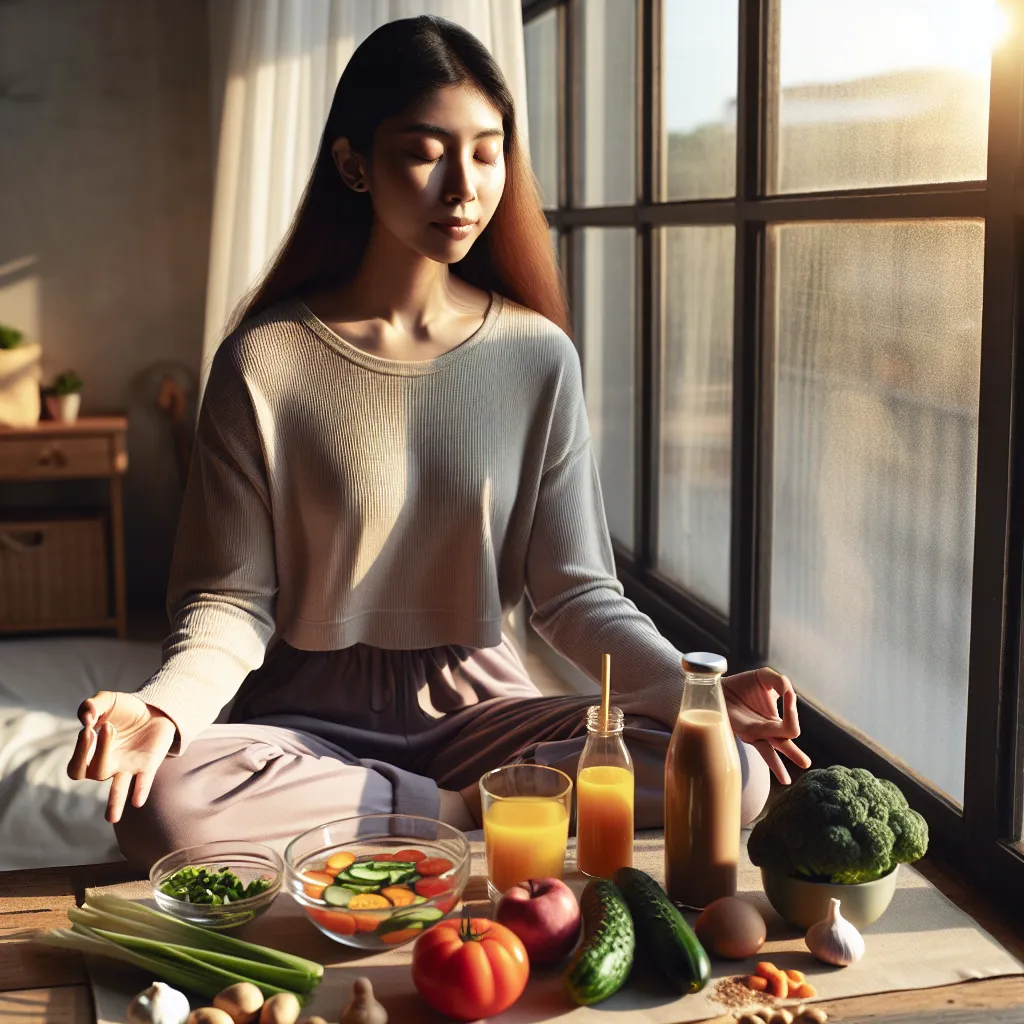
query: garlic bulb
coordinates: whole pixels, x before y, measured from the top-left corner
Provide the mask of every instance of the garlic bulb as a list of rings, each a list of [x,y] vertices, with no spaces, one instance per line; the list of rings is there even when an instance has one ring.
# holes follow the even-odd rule
[[[181,992],[162,982],[154,982],[150,987],[136,995],[128,1007],[127,1016],[129,1024],[184,1024],[190,1013],[190,1007],[187,997]]]
[[[827,918],[811,926],[806,935],[806,944],[811,953],[822,962],[841,967],[846,967],[858,961],[863,957],[865,950],[864,939],[854,925],[844,919],[840,912],[840,900],[832,898]]]

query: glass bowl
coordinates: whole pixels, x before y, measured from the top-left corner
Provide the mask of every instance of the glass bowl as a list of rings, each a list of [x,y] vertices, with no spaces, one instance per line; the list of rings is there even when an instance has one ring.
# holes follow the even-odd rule
[[[245,841],[218,841],[177,850],[158,860],[152,867],[149,878],[158,908],[183,921],[215,929],[233,928],[244,924],[268,910],[281,889],[285,866],[280,855],[269,847]],[[228,903],[214,904],[188,902],[162,891],[163,884],[181,869],[190,866],[207,868],[211,873],[228,867],[244,885],[261,878],[270,882],[269,888],[254,896]]]
[[[461,831],[435,819],[401,814],[367,814],[326,823],[297,836],[285,849],[284,860],[288,891],[322,933],[341,944],[363,950],[380,951],[410,942],[443,918],[459,902],[469,878],[470,845]]]

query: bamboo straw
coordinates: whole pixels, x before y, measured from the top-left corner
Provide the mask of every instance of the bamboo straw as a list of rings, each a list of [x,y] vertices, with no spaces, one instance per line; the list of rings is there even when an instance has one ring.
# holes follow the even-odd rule
[[[610,685],[611,655],[606,653],[602,655],[602,682],[601,715],[602,731],[607,732],[608,728],[610,709]]]

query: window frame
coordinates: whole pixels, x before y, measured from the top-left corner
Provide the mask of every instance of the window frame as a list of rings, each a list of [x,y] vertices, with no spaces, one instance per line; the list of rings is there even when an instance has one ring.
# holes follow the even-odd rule
[[[933,852],[999,896],[1001,904],[1024,916],[1024,843],[1013,841],[1024,829],[1024,663],[1024,451],[1020,443],[1024,376],[1018,308],[1023,308],[1021,223],[1024,213],[1024,71],[1024,0],[1002,0],[1019,28],[992,57],[987,180],[770,196],[766,183],[770,0],[739,0],[735,198],[659,202],[663,130],[661,77],[663,0],[637,0],[636,201],[630,206],[576,207],[575,196],[578,37],[581,0],[523,0],[524,23],[552,9],[559,10],[562,156],[559,207],[545,211],[551,225],[559,230],[565,280],[575,289],[573,232],[583,227],[630,226],[636,231],[637,359],[635,539],[632,555],[616,545],[617,570],[629,596],[679,648],[712,647],[726,654],[734,671],[767,664],[770,606],[774,339],[766,314],[770,287],[766,246],[769,225],[780,222],[980,217],[985,223],[981,364],[964,801],[962,811],[924,778],[812,700],[801,697],[802,742],[818,763],[860,765],[897,783],[931,826]],[[734,330],[730,599],[728,619],[703,605],[653,568],[658,526],[658,457],[662,294],[658,229],[670,225],[732,224],[735,230]]]

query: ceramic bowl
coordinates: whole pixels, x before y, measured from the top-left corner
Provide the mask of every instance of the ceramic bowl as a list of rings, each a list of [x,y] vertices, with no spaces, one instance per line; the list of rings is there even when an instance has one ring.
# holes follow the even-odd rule
[[[177,850],[157,861],[151,869],[150,880],[158,909],[187,922],[215,929],[225,929],[241,926],[268,910],[281,889],[284,873],[283,860],[277,852],[260,844],[241,841],[219,841]],[[216,905],[186,902],[163,891],[163,886],[171,876],[186,866],[206,867],[210,872],[228,868],[246,885],[254,879],[262,878],[270,882],[269,888],[257,895],[230,903]]]
[[[366,814],[326,823],[297,836],[284,851],[287,889],[317,929],[338,943],[364,950],[377,951],[404,945],[434,925],[458,904],[469,878],[470,846],[462,832],[436,819],[402,814]],[[422,873],[414,866],[430,860],[429,870]],[[390,863],[396,864],[391,877],[385,878]]]
[[[824,883],[801,880],[773,872],[764,868],[760,869],[765,893],[773,908],[790,924],[805,930],[826,917],[833,898],[841,901],[841,915],[859,930],[863,930],[879,919],[888,907],[895,893],[898,868],[876,881],[849,885]]]

